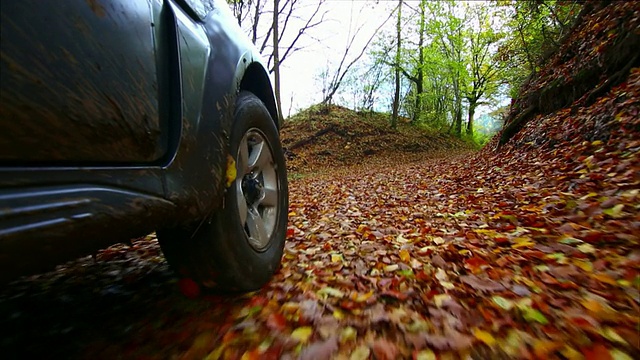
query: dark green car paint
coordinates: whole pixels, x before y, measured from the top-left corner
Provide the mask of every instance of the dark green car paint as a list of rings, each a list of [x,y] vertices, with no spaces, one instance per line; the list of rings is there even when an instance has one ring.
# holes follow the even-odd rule
[[[269,78],[254,48],[241,32],[223,1],[163,0],[5,0],[1,2],[0,101],[0,281],[7,281],[19,275],[44,270],[64,260],[94,251],[101,247],[167,226],[173,226],[204,218],[221,205],[224,189],[227,148],[236,95],[241,89],[251,91],[263,101],[274,119],[278,118]]]

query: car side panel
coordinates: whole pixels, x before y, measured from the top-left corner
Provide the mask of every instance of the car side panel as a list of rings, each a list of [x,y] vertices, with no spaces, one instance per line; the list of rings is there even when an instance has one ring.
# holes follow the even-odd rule
[[[153,11],[159,7],[159,0],[69,0],[65,1],[43,0],[5,0],[1,2],[2,14],[0,25],[2,36],[0,62],[0,164],[20,165],[39,164],[63,165],[136,164],[152,163],[162,158],[167,151],[168,135],[166,119],[161,119],[158,109],[158,83],[153,25]]]

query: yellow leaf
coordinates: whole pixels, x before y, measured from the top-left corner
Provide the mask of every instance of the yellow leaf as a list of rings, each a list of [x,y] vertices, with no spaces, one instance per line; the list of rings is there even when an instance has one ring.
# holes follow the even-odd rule
[[[624,352],[618,349],[612,349],[611,351],[610,349],[610,354],[613,359],[614,360],[632,360],[633,358]]]
[[[610,285],[617,286],[617,281],[608,275],[603,273],[600,274],[593,274],[590,276],[598,281],[609,284]]]
[[[391,272],[395,271],[400,267],[396,264],[391,264],[393,265],[388,265],[384,267],[384,271],[387,272]]]
[[[476,329],[475,329],[473,333],[476,338],[481,341],[490,346],[494,345],[496,341],[494,337],[489,333],[482,330]]]
[[[353,301],[358,302],[363,302],[367,300],[374,294],[373,290],[372,290],[367,293],[363,294],[357,293],[354,292],[352,296],[351,297]]]
[[[237,174],[235,161],[232,156],[228,154],[227,157],[226,179],[226,186],[228,189],[236,178]]]
[[[611,208],[603,210],[602,212],[607,215],[613,218],[618,218],[623,217],[622,212],[624,208],[624,204],[617,204]]]
[[[578,246],[577,245],[577,249],[583,253],[594,253],[596,249],[590,244],[586,243]]]
[[[414,359],[419,360],[436,360],[437,358],[435,354],[432,350],[428,349],[426,350],[422,350],[416,353],[414,357]]]
[[[357,336],[357,332],[356,329],[350,326],[348,326],[343,329],[342,330],[340,334],[340,342],[343,343],[353,340],[355,340]]]
[[[579,352],[571,347],[567,346],[565,346],[561,351],[560,349],[560,354],[564,356],[566,359],[571,360],[583,360],[585,359],[583,355]]]
[[[342,320],[344,318],[344,314],[341,310],[337,309],[336,308],[333,312],[333,317],[338,320]]]
[[[345,294],[341,291],[337,289],[330,287],[325,287],[316,292],[316,293],[322,297],[324,296],[325,298],[329,296],[332,296],[338,298],[343,298]]]
[[[602,335],[609,340],[613,342],[617,342],[617,343],[626,345],[627,343],[624,339],[617,334],[613,328],[609,327],[606,327],[600,331],[601,335]]]
[[[409,262],[410,260],[410,256],[409,252],[405,249],[401,249],[403,250],[400,250],[399,255],[400,259],[405,262]]]
[[[581,301],[581,303],[586,309],[595,313],[597,313],[603,311],[603,307],[601,303],[595,300],[591,299],[586,299]]]
[[[631,286],[631,282],[627,280],[623,279],[618,279],[620,280],[617,280],[618,285],[625,287],[629,287]]]
[[[513,302],[510,300],[500,296],[493,296],[492,299],[493,302],[503,309],[508,311],[509,310],[514,306]]]
[[[349,358],[349,360],[365,360],[369,359],[370,355],[370,349],[368,345],[363,344],[363,345],[358,346],[351,354]]]
[[[446,241],[441,237],[436,237],[432,238],[432,240],[436,245],[440,245],[444,243]]]
[[[523,340],[519,331],[514,329],[510,329],[507,334],[507,336],[499,341],[498,343],[501,349],[508,355],[512,358],[517,358],[520,353],[520,348],[524,345],[522,344]]]
[[[292,332],[291,337],[301,343],[307,343],[313,332],[313,331],[312,327],[308,326],[304,326],[296,329]]]
[[[433,299],[437,307],[441,307],[443,303],[444,299],[445,300],[451,299],[451,296],[447,294],[438,294],[433,297]]]
[[[529,238],[521,237],[513,239],[515,243],[511,246],[513,249],[526,248],[535,246],[535,242],[534,242]]]
[[[335,253],[331,255],[331,261],[335,263],[335,262],[339,262],[343,259],[341,254],[335,254]]]
[[[580,198],[580,200],[584,200],[589,198],[592,197],[598,196],[598,193],[594,192],[592,192]]]
[[[575,265],[580,268],[586,272],[592,272],[593,270],[593,264],[589,261],[578,259],[576,259],[573,261],[574,265]]]
[[[441,286],[445,288],[446,289],[451,290],[455,288],[455,285],[453,283],[445,281],[440,281]]]
[[[396,237],[396,241],[400,243],[408,243],[409,241],[409,240],[403,237],[402,234],[400,234]]]

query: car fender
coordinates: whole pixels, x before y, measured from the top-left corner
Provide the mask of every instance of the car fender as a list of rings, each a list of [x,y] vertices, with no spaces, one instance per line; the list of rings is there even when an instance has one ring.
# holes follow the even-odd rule
[[[216,6],[201,20],[186,20],[187,13],[173,3],[172,8],[176,15],[178,45],[180,53],[180,72],[182,99],[180,103],[182,127],[176,155],[165,169],[165,179],[166,197],[181,209],[172,226],[203,218],[221,206],[226,184],[226,171],[229,137],[233,122],[236,97],[240,90],[250,90],[264,102],[273,118],[277,120],[277,111],[269,78],[257,51],[251,42],[247,40],[238,26],[228,15],[229,10],[227,4],[215,2],[221,6]],[[202,54],[207,54],[206,66],[201,66]],[[198,66],[205,67],[205,71],[198,71]]]

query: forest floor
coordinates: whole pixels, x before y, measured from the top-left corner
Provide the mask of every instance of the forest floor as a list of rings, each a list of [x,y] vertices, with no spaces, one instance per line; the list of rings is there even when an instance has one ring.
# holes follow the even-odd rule
[[[176,278],[168,267],[153,234],[133,241],[132,245],[118,245],[58,267],[56,271],[19,280],[0,290],[0,345],[8,358],[174,359],[393,359],[402,358],[425,359],[628,359],[640,357],[640,159],[640,71],[634,69],[629,80],[589,107],[559,112],[528,125],[509,143],[496,152],[496,140],[477,153],[445,135],[433,146],[426,133],[395,137],[387,128],[371,134],[386,139],[379,144],[354,131],[373,131],[354,122],[320,119],[283,129],[283,143],[289,147],[327,128],[334,128],[289,151],[290,182],[289,226],[282,265],[270,283],[255,293],[236,295],[201,295],[189,280]],[[335,108],[336,117],[345,120],[347,110]],[[602,113],[615,120],[602,122]]]

